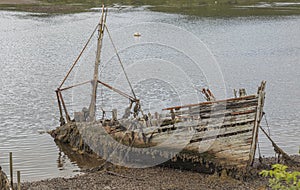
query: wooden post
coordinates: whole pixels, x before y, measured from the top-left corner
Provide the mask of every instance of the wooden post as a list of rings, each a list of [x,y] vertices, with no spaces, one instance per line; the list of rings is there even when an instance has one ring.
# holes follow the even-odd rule
[[[67,111],[67,109],[65,105],[64,100],[63,100],[61,92],[59,90],[58,94],[59,92],[59,96],[64,109],[66,116],[67,122],[70,122],[70,117]]]
[[[239,89],[239,96],[242,97],[246,96],[247,94],[245,89],[243,88],[241,89]]]
[[[117,119],[117,109],[113,109],[112,112],[112,120],[116,121]]]
[[[17,171],[17,189],[20,190],[21,190],[21,183],[20,180],[21,182],[20,177],[21,179],[20,175],[20,171]]]
[[[62,126],[65,122],[63,116],[61,104],[59,95],[59,91],[61,90],[57,89],[56,92],[58,104],[60,115],[60,125]]]
[[[235,88],[233,92],[234,92],[234,97],[237,98],[237,90]]]
[[[12,190],[13,188],[13,165],[12,156],[12,152],[9,153],[9,157],[10,171],[10,179],[11,177],[10,183]]]
[[[258,103],[256,113],[253,130],[252,136],[252,140],[250,149],[249,158],[249,166],[252,166],[254,161],[256,148],[257,143],[258,139],[258,132],[260,124],[261,119],[263,115],[263,109],[265,97],[265,89],[266,81],[262,81],[261,85],[258,90]]]

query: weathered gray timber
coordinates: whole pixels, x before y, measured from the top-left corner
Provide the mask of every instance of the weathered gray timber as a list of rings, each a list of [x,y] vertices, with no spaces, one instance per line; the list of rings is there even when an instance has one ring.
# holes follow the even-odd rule
[[[52,136],[56,139],[63,142],[71,144],[76,150],[95,153],[106,159],[110,160],[117,158],[129,165],[133,163],[145,164],[145,160],[151,163],[151,159],[170,159],[174,161],[178,159],[195,162],[206,165],[228,169],[237,169],[245,173],[248,167],[252,164],[254,158],[257,139],[257,132],[262,114],[263,104],[265,95],[264,90],[265,82],[262,82],[257,94],[224,100],[206,102],[184,106],[169,108],[164,110],[171,110],[171,114],[164,114],[162,118],[149,117],[146,121],[144,118],[118,119],[109,119],[92,122],[70,122],[58,128],[52,132]],[[156,145],[160,145],[159,149]]]
[[[6,175],[2,170],[1,165],[0,168],[0,190],[8,190],[10,189],[9,182],[9,181]]]

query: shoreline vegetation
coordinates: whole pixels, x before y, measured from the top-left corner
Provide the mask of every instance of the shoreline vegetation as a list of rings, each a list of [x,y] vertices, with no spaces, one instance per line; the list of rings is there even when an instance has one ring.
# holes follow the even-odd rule
[[[106,6],[115,8],[119,10],[131,7],[145,7],[149,10],[170,13],[176,13],[195,16],[216,17],[226,17],[249,16],[273,16],[277,15],[281,16],[288,15],[300,15],[300,2],[297,0],[269,0],[265,1],[257,0],[191,0],[188,1],[184,0],[151,0],[153,1],[145,0],[138,1],[126,0],[121,1],[119,0],[103,0],[103,2]],[[0,0],[0,10],[22,11],[35,13],[58,14],[66,14],[93,11],[93,8],[97,8],[101,7],[100,1],[96,0],[87,0],[89,1],[81,0]]]

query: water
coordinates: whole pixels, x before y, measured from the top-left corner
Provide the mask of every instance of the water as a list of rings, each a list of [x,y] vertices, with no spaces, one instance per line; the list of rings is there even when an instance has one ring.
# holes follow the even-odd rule
[[[141,8],[135,9],[129,8],[123,11],[111,10],[108,22],[118,48],[127,43],[138,43],[120,52],[128,71],[138,95],[149,100],[150,104],[144,104],[147,110],[154,110],[158,107],[170,106],[179,102],[187,103],[200,95],[195,89],[208,85],[210,77],[217,74],[212,79],[220,78],[225,86],[226,91],[220,87],[227,97],[232,97],[232,89],[246,88],[249,93],[254,93],[262,79],[267,81],[267,92],[265,110],[273,138],[288,154],[298,154],[300,143],[299,137],[300,89],[298,81],[300,77],[300,16],[275,17],[205,18],[153,12]],[[99,13],[85,13],[44,17],[23,13],[0,11],[0,62],[1,66],[0,75],[0,165],[8,173],[8,153],[13,151],[14,159],[14,170],[21,170],[23,180],[35,180],[53,177],[74,175],[79,168],[78,164],[63,155],[63,162],[59,149],[48,134],[40,134],[39,132],[53,129],[60,124],[56,100],[54,91],[58,86],[88,38],[98,20]],[[101,79],[128,92],[128,88],[118,65],[108,66],[102,67]],[[137,23],[148,23],[165,23],[154,27],[162,32],[151,35],[156,30],[146,29],[140,39],[134,37],[130,30],[128,39],[120,39],[127,33],[119,27],[129,27]],[[69,106],[74,110],[87,103],[89,99],[81,99],[77,95],[84,92],[74,90],[64,95]],[[70,85],[74,82],[89,79],[89,67],[81,65],[66,83]],[[174,26],[184,29],[192,40],[194,36],[202,41],[202,50],[194,49],[196,41],[188,41],[182,42],[186,37],[180,35],[182,30],[175,31],[171,36],[167,31]],[[261,134],[260,144],[262,155],[273,156],[272,147]],[[195,63],[185,55],[191,55],[188,51],[202,54],[200,70],[193,70]],[[108,103],[114,102],[114,98],[119,101],[113,106],[127,105],[128,101],[121,99],[117,96],[110,94],[109,99],[105,99],[103,107],[111,109]],[[165,44],[139,44],[139,41],[153,40],[153,36],[157,36],[163,39]],[[88,48],[88,53],[83,60],[93,63],[95,53],[93,45]],[[205,63],[211,63],[216,65],[209,73],[205,73]],[[109,53],[104,53],[105,63],[115,62],[115,56],[109,61]],[[148,24],[140,24],[138,30],[143,31]],[[170,44],[183,46],[175,49]],[[212,83],[213,92],[219,91]],[[156,60],[157,65],[153,64],[148,60]],[[168,63],[173,63],[178,61],[170,68]],[[105,49],[112,49],[108,44]],[[111,70],[115,74],[109,74]],[[262,125],[266,127],[264,120]],[[140,75],[135,73],[145,73]],[[191,96],[181,96],[186,94]]]

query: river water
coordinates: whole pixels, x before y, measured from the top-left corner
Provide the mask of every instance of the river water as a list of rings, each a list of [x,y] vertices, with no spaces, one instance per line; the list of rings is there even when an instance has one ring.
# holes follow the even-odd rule
[[[232,89],[246,88],[248,93],[255,93],[262,79],[267,81],[265,110],[272,137],[288,154],[297,154],[300,146],[300,114],[300,87],[299,83],[300,73],[300,16],[213,18],[206,18],[153,12],[143,8],[126,8],[121,10],[113,9],[109,12],[108,24],[118,48],[124,43],[134,43],[125,48],[121,55],[124,59],[124,64],[128,66],[128,74],[134,81],[136,75],[138,82],[133,84],[138,95],[147,99],[150,103],[146,105],[146,110],[153,110],[157,107],[172,105],[177,102],[189,103],[193,99],[188,96],[180,97],[177,94],[188,94],[195,89],[208,86],[214,91],[219,92],[227,97],[233,97]],[[60,176],[68,176],[76,174],[79,167],[77,163],[69,159],[56,145],[50,135],[39,133],[53,129],[59,125],[59,115],[54,91],[58,86],[83,46],[98,21],[99,13],[95,12],[50,16],[18,12],[0,11],[0,18],[0,91],[0,164],[8,174],[8,158],[9,152],[13,152],[14,160],[14,169],[22,171],[22,180],[30,181]],[[124,79],[114,72],[115,67],[106,66],[101,68],[103,80],[122,88]],[[68,83],[88,79],[90,67],[81,65]],[[264,136],[260,134],[260,143],[261,153],[266,156],[274,156],[273,148]],[[82,91],[71,91],[72,99],[67,99],[67,104],[74,109],[78,109],[74,102],[81,102],[75,98]],[[93,44],[83,60],[93,60],[95,53]],[[191,66],[194,62],[202,62],[204,70],[198,73]],[[185,56],[195,53],[203,56],[197,60],[197,56],[192,61]],[[141,39],[132,37],[134,29],[142,34]],[[216,77],[221,85],[219,90],[212,83]],[[214,63],[212,70],[205,70],[205,64]],[[110,99],[105,99],[104,105],[114,101],[112,94]],[[133,45],[138,41],[149,40],[142,45]],[[134,61],[139,60],[129,67],[126,62]],[[177,56],[178,52],[185,52],[184,56]],[[130,39],[122,39],[129,33]],[[197,49],[199,42],[203,50]],[[154,36],[162,40],[155,41]],[[262,126],[267,127],[263,119]],[[107,63],[114,60],[107,58]],[[136,55],[135,51],[143,53]],[[157,63],[151,65],[151,60]],[[188,84],[194,84],[187,89]],[[144,75],[137,75],[140,71]],[[195,90],[196,96],[200,94]],[[150,39],[155,43],[149,43]],[[81,101],[83,105],[86,99]],[[167,64],[172,62],[173,66]],[[210,76],[214,76],[211,81]],[[186,38],[183,34],[190,37]]]

